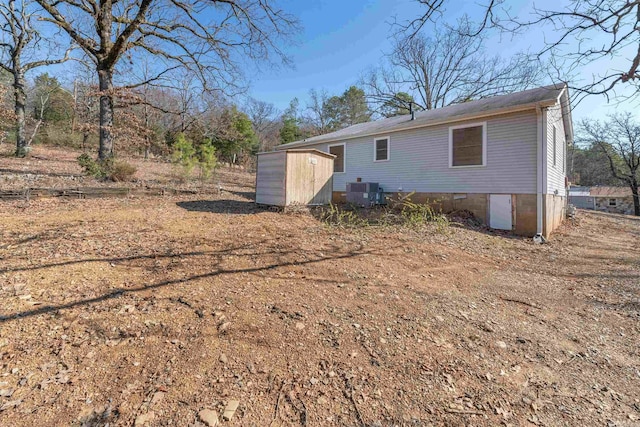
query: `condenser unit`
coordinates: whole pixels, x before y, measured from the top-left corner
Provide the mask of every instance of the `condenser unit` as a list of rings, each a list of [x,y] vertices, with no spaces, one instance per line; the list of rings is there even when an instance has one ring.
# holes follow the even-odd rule
[[[377,183],[365,182],[356,182],[354,183],[347,183],[346,188],[346,193],[347,203],[362,207],[370,207],[376,205],[380,205],[385,203],[383,188]]]

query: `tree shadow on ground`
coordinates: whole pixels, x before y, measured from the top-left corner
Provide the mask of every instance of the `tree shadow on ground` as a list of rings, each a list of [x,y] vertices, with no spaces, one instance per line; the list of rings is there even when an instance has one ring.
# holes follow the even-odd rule
[[[47,176],[51,177],[74,178],[81,178],[86,176],[81,174],[65,173],[51,172],[39,170],[25,170],[6,168],[0,168],[0,173],[6,174],[25,175]]]
[[[218,213],[223,214],[253,214],[266,210],[256,205],[253,201],[242,201],[226,199],[221,200],[203,200],[179,202],[175,204],[180,207],[189,211],[198,212]]]
[[[275,249],[265,252],[248,254],[249,257],[272,255],[282,258],[272,263],[260,266],[235,269],[227,269],[220,267],[218,263],[214,263],[212,267],[219,267],[203,273],[180,278],[165,280],[150,284],[133,287],[123,287],[114,289],[97,297],[82,299],[56,305],[48,305],[25,311],[0,315],[0,324],[20,318],[25,318],[77,307],[87,306],[120,297],[129,294],[133,294],[144,291],[188,283],[198,280],[222,276],[241,274],[251,274],[272,271],[282,267],[293,266],[299,266],[327,261],[333,261],[372,255],[383,256],[382,253],[364,249],[361,245],[356,248],[344,253],[327,256],[320,253],[303,261],[282,259],[283,256],[296,254],[299,250],[284,251]],[[157,255],[141,255],[136,258],[154,257]],[[220,254],[227,253],[233,249],[219,250]],[[170,254],[171,257],[177,256],[192,255],[188,254]],[[49,266],[36,266],[29,269],[47,268]],[[86,260],[80,260],[77,262],[86,262]],[[109,257],[103,260],[108,261]]]

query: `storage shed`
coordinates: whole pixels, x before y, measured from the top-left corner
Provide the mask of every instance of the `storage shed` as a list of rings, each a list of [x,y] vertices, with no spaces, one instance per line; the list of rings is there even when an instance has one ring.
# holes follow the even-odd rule
[[[333,188],[334,155],[314,149],[289,149],[291,150],[259,153],[257,157],[256,190],[256,203],[285,207],[293,204],[310,205],[320,205],[327,204],[331,201]]]

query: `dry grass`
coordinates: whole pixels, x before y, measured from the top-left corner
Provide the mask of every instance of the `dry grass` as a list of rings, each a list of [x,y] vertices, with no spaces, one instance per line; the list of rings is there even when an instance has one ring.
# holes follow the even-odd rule
[[[241,170],[222,167],[218,169],[210,180],[204,182],[197,179],[186,181],[181,178],[180,171],[175,169],[174,164],[162,159],[151,159],[147,160],[137,157],[119,157],[120,160],[125,161],[137,169],[133,182],[100,181],[83,174],[82,169],[78,164],[77,159],[81,152],[75,150],[39,145],[34,147],[29,158],[19,159],[12,156],[14,147],[9,144],[0,145],[0,190],[21,189],[31,187],[65,188],[89,186],[98,187],[167,188],[196,191],[204,193],[216,192],[221,187],[235,191],[250,191],[254,184],[252,176]]]

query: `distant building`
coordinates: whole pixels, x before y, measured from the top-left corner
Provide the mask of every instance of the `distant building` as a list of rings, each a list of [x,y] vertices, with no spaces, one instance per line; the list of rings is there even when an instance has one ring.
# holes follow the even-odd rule
[[[590,194],[594,199],[595,207],[596,210],[614,213],[627,214],[633,214],[634,212],[633,195],[629,187],[603,187],[591,187]]]
[[[595,202],[594,198],[590,195],[590,187],[576,186],[572,186],[569,190],[569,203],[573,205],[577,208],[584,209],[595,209]]]

